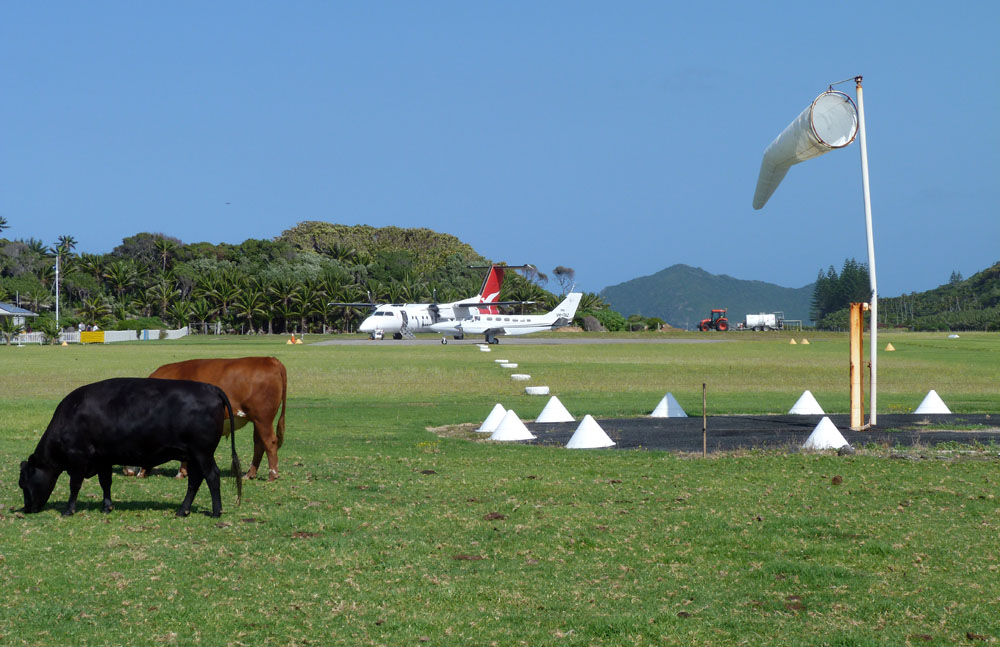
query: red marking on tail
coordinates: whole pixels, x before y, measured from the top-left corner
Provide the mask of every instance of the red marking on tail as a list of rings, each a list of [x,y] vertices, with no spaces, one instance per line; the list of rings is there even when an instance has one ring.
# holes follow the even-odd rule
[[[482,287],[478,296],[481,303],[486,303],[498,301],[504,278],[504,268],[500,266],[492,265],[485,279]],[[499,314],[498,308],[494,306],[486,308],[478,308],[480,314]]]

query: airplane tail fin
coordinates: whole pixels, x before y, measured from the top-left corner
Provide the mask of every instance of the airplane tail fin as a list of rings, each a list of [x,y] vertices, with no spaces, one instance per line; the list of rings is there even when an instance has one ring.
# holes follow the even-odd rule
[[[485,303],[494,302],[498,300],[504,279],[504,267],[492,264],[487,274],[482,287],[477,297],[479,301]],[[494,306],[490,307],[478,308],[480,314],[499,314],[498,308]]]
[[[578,292],[568,293],[565,299],[550,312],[546,316],[546,321],[550,323],[557,323],[561,325],[569,325],[573,320],[582,297],[582,293]]]

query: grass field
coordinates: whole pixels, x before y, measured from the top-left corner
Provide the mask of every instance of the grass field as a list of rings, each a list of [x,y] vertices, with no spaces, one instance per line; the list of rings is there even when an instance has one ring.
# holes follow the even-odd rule
[[[486,354],[469,345],[288,346],[283,338],[201,338],[105,346],[0,348],[0,645],[947,645],[1000,643],[1000,461],[996,447],[949,453],[920,452],[903,461],[877,449],[850,456],[753,452],[696,458],[644,451],[585,451],[472,442],[435,436],[428,428],[482,421],[496,401],[531,420],[547,399],[528,397],[492,360],[506,357],[553,391],[577,417],[647,415],[667,390],[689,411],[701,411],[701,384],[708,384],[710,413],[784,413],[806,388],[831,412],[847,411],[847,335],[808,333],[810,345],[789,345],[789,333],[734,333],[713,344],[500,346]],[[236,507],[232,479],[223,477],[223,517],[211,519],[207,489],[200,491],[190,518],[174,517],[186,486],[161,474],[142,481],[114,476],[115,511],[105,516],[96,479],[85,481],[75,518],[60,517],[69,489],[64,475],[42,514],[22,516],[17,467],[32,451],[58,402],[76,386],[114,376],[144,376],[163,363],[197,357],[275,355],[289,368],[287,440],[280,452],[280,480],[246,482],[243,505]],[[905,414],[934,388],[955,412],[1000,414],[1000,335],[882,334],[898,351],[879,355],[879,411]],[[243,464],[251,459],[250,429],[236,432]]]

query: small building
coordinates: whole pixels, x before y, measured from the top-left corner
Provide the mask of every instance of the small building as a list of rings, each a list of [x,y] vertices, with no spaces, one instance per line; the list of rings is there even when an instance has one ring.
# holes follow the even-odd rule
[[[13,318],[13,323],[17,326],[26,326],[27,318],[39,316],[38,314],[8,303],[0,302],[0,316]]]

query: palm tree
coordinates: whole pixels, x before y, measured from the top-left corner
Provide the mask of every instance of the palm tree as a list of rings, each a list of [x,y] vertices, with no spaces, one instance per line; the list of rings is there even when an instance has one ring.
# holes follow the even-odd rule
[[[313,314],[320,317],[321,327],[322,334],[327,334],[328,323],[335,310],[335,306],[331,306],[326,294],[324,293],[320,299],[315,304],[312,313]]]
[[[407,272],[400,281],[401,295],[402,300],[408,303],[416,303],[421,302],[430,297],[429,290],[427,283]]]
[[[57,241],[53,248],[61,255],[68,255],[77,246],[77,241],[72,235],[59,235]]]
[[[15,324],[12,316],[2,316],[0,319],[0,332],[3,336],[7,345],[9,346],[13,337],[19,334],[24,327],[20,324]]]
[[[111,308],[111,314],[119,321],[123,321],[129,319],[135,312],[133,308],[135,302],[127,298],[121,300],[117,299],[114,300],[109,304]]]
[[[254,321],[266,315],[264,293],[258,288],[254,287],[243,291],[235,298],[233,305],[234,314],[238,320],[243,320],[249,327],[251,331],[254,329]]]
[[[306,319],[314,314],[317,314],[317,309],[320,302],[326,303],[325,295],[314,281],[307,281],[302,284],[299,294],[299,305],[298,312],[300,319],[300,332],[306,332]]]
[[[6,218],[2,216],[0,216],[0,232],[1,234],[4,230],[9,228],[9,226],[8,222]]]
[[[85,323],[92,325],[97,324],[103,327],[111,313],[111,308],[103,296],[98,295],[91,298],[85,299],[82,303],[79,311]]]
[[[289,278],[280,278],[268,283],[265,288],[266,296],[270,302],[270,310],[277,313],[284,321],[285,332],[288,332],[288,316],[297,312],[296,306],[301,302],[301,286]],[[273,332],[269,320],[269,334]]]
[[[60,332],[60,328],[53,318],[45,317],[40,317],[35,325],[35,329],[43,334],[50,344],[56,344],[58,341]]]
[[[156,303],[159,307],[159,312],[162,316],[166,317],[168,313],[168,309],[170,305],[180,294],[178,290],[170,283],[164,280],[161,280],[150,287],[146,292],[150,299]]]
[[[346,284],[339,287],[337,291],[327,295],[330,301],[337,303],[357,303],[361,301],[361,290],[356,285]],[[339,312],[343,322],[341,329],[349,332],[351,329],[351,324],[353,319],[358,316],[369,312],[369,308],[350,305],[343,305],[339,306],[333,306],[334,312]]]
[[[170,305],[167,315],[177,328],[182,328],[189,325],[191,318],[192,320],[193,307],[191,302],[186,300],[179,300]]]
[[[162,236],[154,241],[154,246],[162,261],[162,271],[166,271],[167,260],[176,251],[177,245],[172,241]]]
[[[31,310],[38,312],[44,307],[49,307],[52,303],[52,299],[50,293],[46,290],[35,287],[35,288],[29,290],[25,293],[23,298],[26,300]]]
[[[36,267],[36,275],[43,286],[50,287],[54,285],[55,279],[55,265],[47,262]]]
[[[609,309],[610,305],[601,297],[594,293],[589,292],[582,295],[578,310],[582,312],[587,311],[591,312]]]
[[[104,280],[104,275],[105,263],[102,256],[84,253],[79,257],[79,267],[85,272],[95,277],[100,285]]]
[[[203,334],[207,334],[207,321],[211,316],[213,310],[205,298],[199,298],[191,303],[191,317],[193,321],[202,323],[202,330]]]
[[[38,255],[43,256],[47,254],[49,250],[45,245],[43,241],[33,238],[20,241],[25,244],[28,249]]]
[[[108,281],[113,289],[120,299],[129,290],[137,283],[139,276],[139,272],[134,261],[128,260],[118,260],[111,263],[105,270],[103,275]]]
[[[205,297],[219,314],[224,317],[228,315],[230,307],[241,292],[241,282],[238,281],[235,275],[226,273],[216,275],[206,287],[209,288],[203,292]]]

